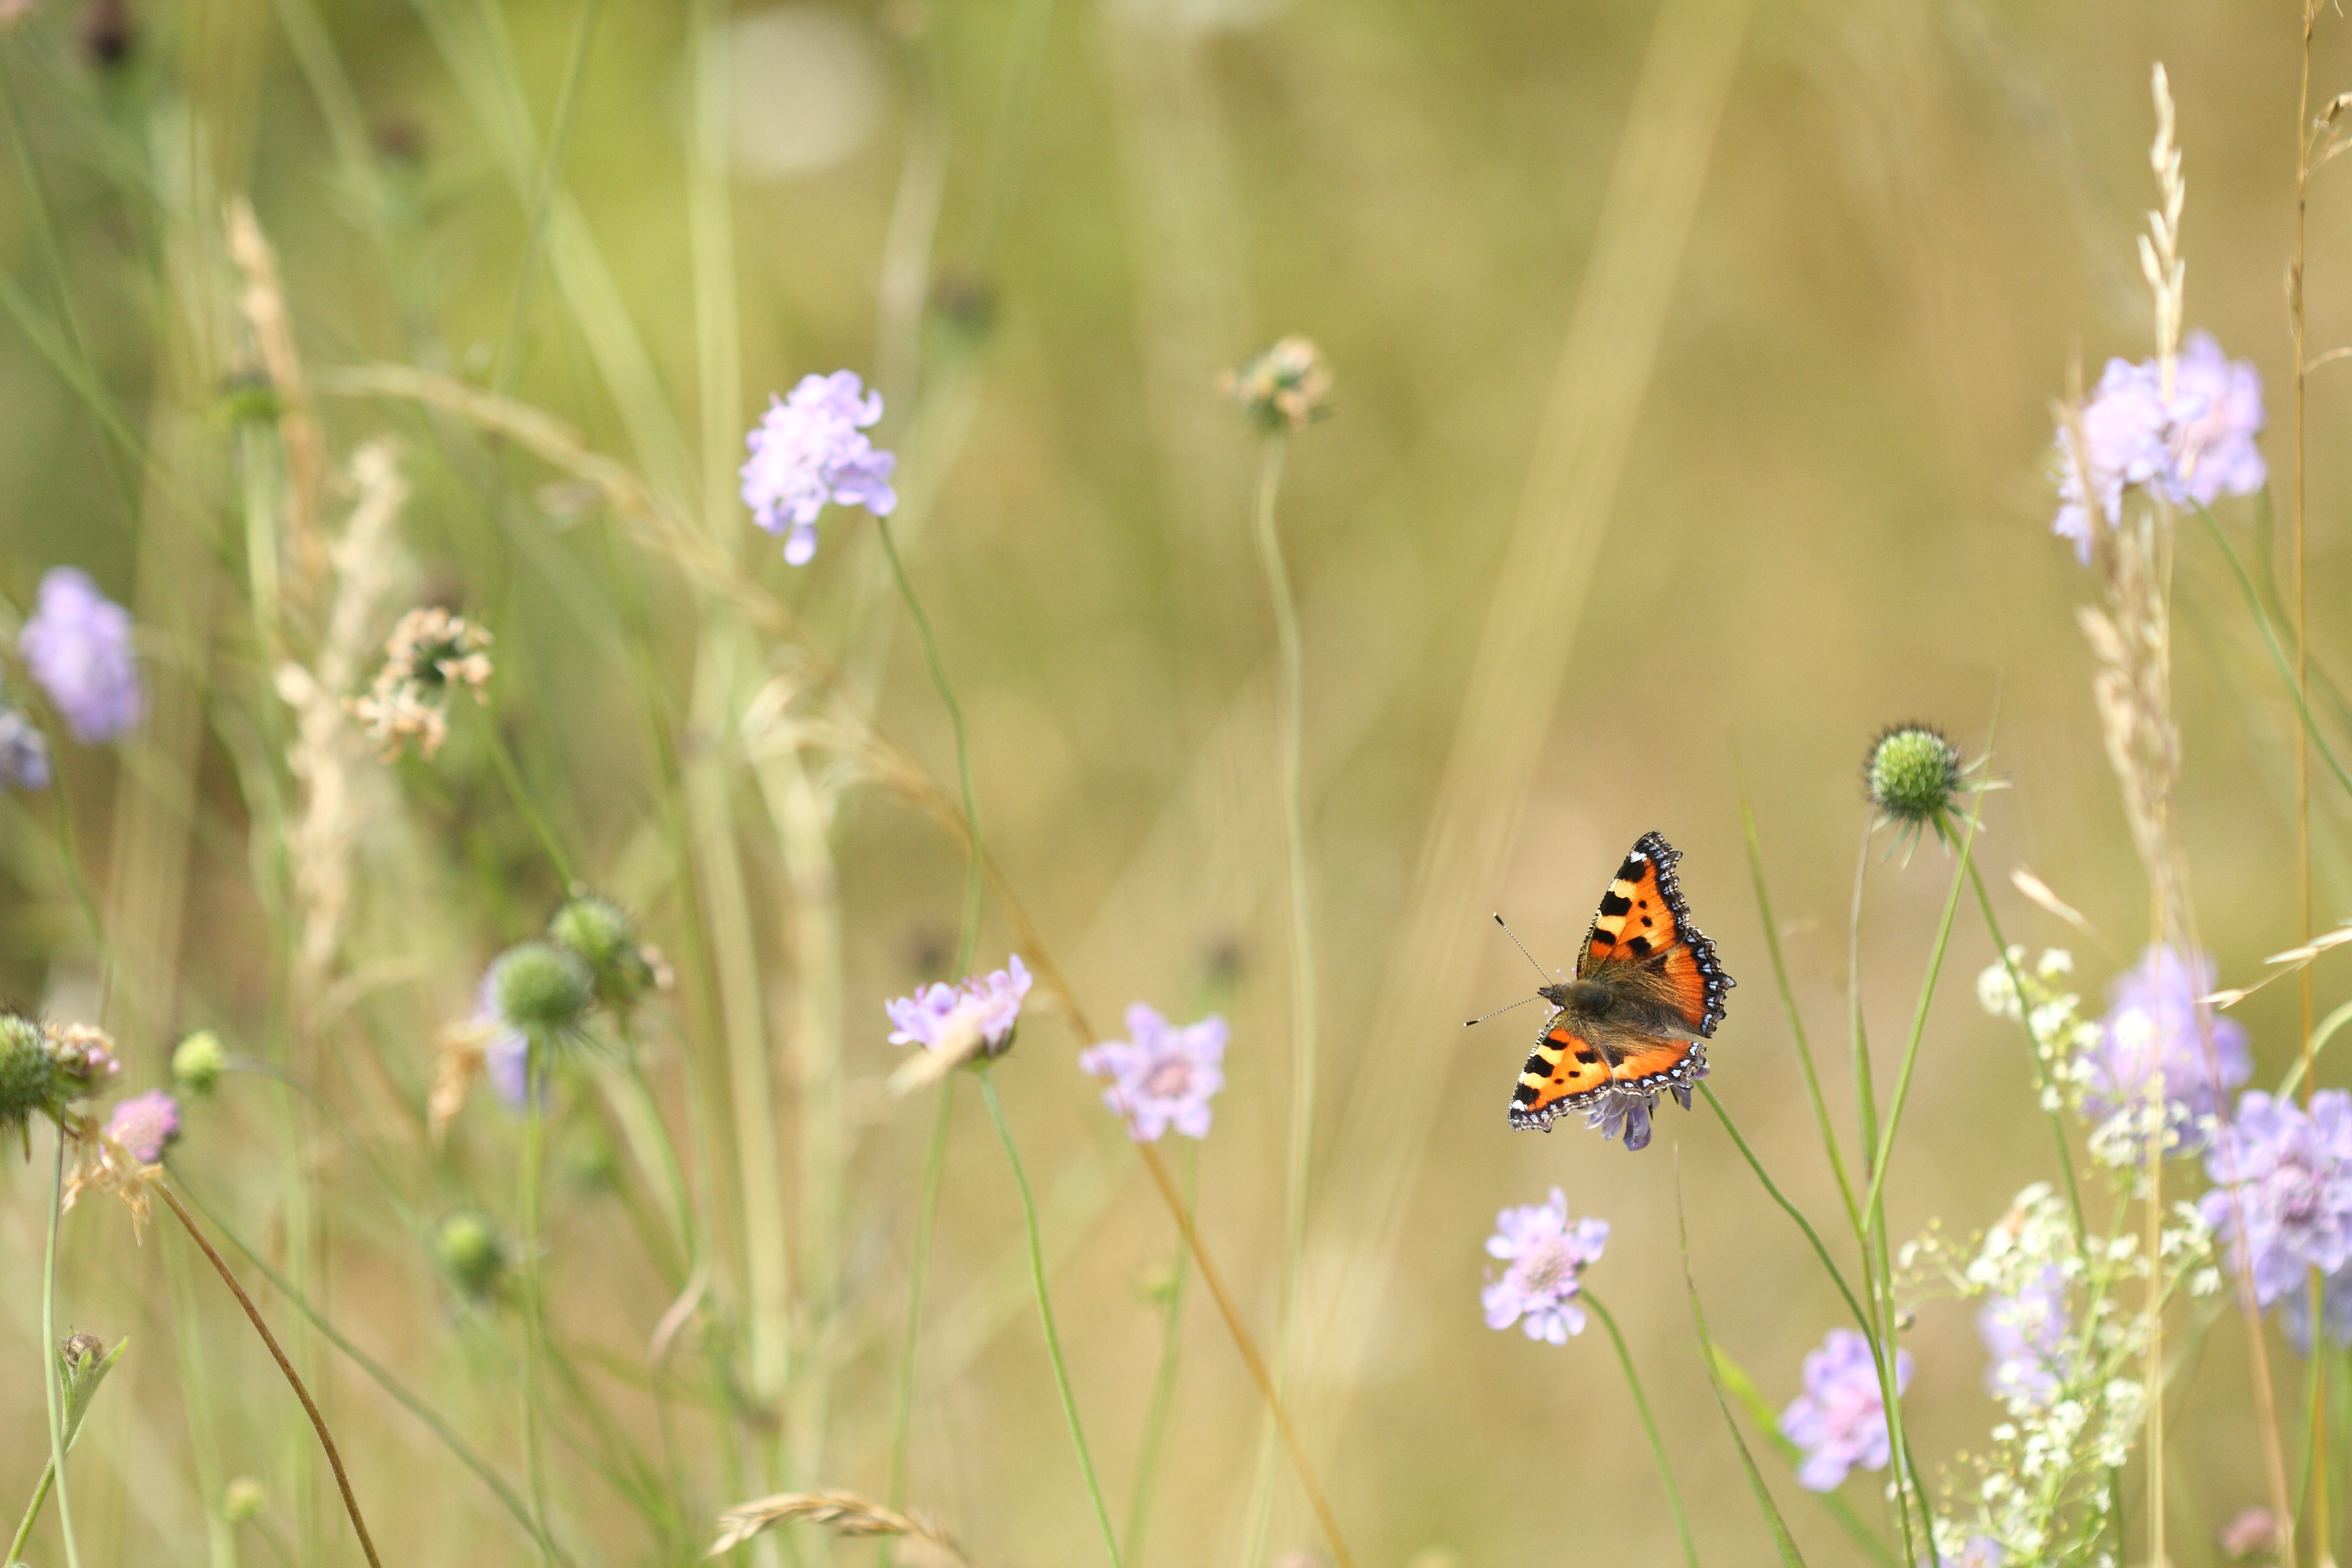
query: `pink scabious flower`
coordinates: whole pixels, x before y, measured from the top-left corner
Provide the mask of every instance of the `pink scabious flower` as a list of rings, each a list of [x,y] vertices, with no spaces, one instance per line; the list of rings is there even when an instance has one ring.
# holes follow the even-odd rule
[[[2190,332],[2176,363],[2173,395],[2164,399],[2158,363],[2111,359],[2076,421],[2062,424],[2057,436],[2058,479],[2062,505],[2053,531],[2074,542],[2079,562],[2088,564],[2096,525],[2094,506],[2110,528],[2119,522],[2123,492],[2132,486],[2151,486],[2175,504],[2210,505],[2223,493],[2243,495],[2258,491],[2267,480],[2266,464],[2254,442],[2265,423],[2260,374],[2250,362],[2230,361],[2210,332]]]
[[[967,977],[953,986],[937,983],[885,1004],[885,1011],[896,1027],[888,1038],[892,1044],[922,1046],[922,1052],[904,1062],[891,1079],[893,1092],[903,1093],[941,1079],[974,1058],[999,1057],[1008,1049],[1033,978],[1017,954],[1013,954],[1005,969]]]
[[[73,567],[58,567],[46,574],[38,587],[36,613],[21,628],[17,646],[34,678],[51,700],[77,740],[89,745],[114,739],[136,727],[143,710],[143,694],[131,642],[132,624],[129,612],[105,596],[87,574]]]
[[[2202,330],[2189,333],[2177,363],[2170,448],[2178,488],[2172,499],[2209,506],[2222,494],[2247,495],[2260,490],[2267,481],[2267,466],[2254,441],[2265,425],[2261,375],[2249,361],[2230,362],[2216,340]]]
[[[843,369],[829,376],[805,375],[786,398],[772,397],[772,406],[746,437],[750,457],[740,468],[742,500],[763,531],[785,534],[784,558],[793,566],[806,563],[816,551],[816,520],[826,504],[861,505],[878,517],[893,511],[897,498],[890,480],[897,461],[894,453],[875,448],[863,431],[880,419],[884,405],[879,392],[866,392],[856,374]]]
[[[2304,1293],[2310,1268],[2330,1276],[2352,1263],[2352,1092],[2327,1089],[2313,1095],[2308,1110],[2258,1091],[2248,1091],[2207,1154],[2208,1173],[2216,1185],[2199,1204],[2205,1223],[2231,1244],[2234,1259],[2249,1260],[2257,1300],[2264,1305]]]
[[[2110,1007],[2101,1020],[2098,1042],[2076,1058],[2087,1112],[2101,1121],[2147,1100],[2151,1072],[2162,1070],[2168,1121],[2180,1134],[2176,1152],[2189,1152],[2202,1145],[2207,1120],[2222,1114],[2229,1094],[2252,1076],[2248,1036],[2242,1026],[2198,1001],[2212,990],[2216,970],[2209,954],[2184,955],[2172,948],[2150,945],[2137,968],[2117,978],[2110,988]]]
[[[1528,1338],[1561,1345],[1585,1327],[1585,1313],[1576,1303],[1581,1271],[1601,1258],[1611,1228],[1605,1220],[1587,1218],[1570,1223],[1563,1190],[1554,1186],[1546,1204],[1507,1207],[1497,1213],[1496,1233],[1486,1241],[1487,1254],[1510,1265],[1499,1279],[1490,1279],[1481,1293],[1486,1323],[1500,1331],[1518,1321]]]
[[[1778,1421],[1780,1433],[1806,1454],[1797,1476],[1800,1485],[1821,1493],[1835,1489],[1856,1465],[1874,1470],[1884,1468],[1892,1458],[1883,1393],[1868,1341],[1856,1330],[1839,1328],[1829,1331],[1821,1348],[1808,1354],[1803,1364],[1803,1393],[1788,1405]],[[1906,1352],[1896,1352],[1895,1384],[1899,1396],[1912,1373],[1912,1359]]]
[[[1150,1005],[1138,1001],[1126,1014],[1130,1040],[1103,1042],[1079,1054],[1078,1065],[1085,1073],[1112,1080],[1102,1097],[1105,1106],[1126,1120],[1130,1136],[1136,1142],[1158,1142],[1171,1127],[1194,1140],[1205,1138],[1212,1125],[1211,1098],[1224,1087],[1222,1064],[1230,1034],[1224,1018],[1213,1015],[1191,1026],[1173,1026]]]
[[[117,1104],[106,1125],[105,1132],[142,1164],[157,1164],[166,1149],[179,1138],[181,1129],[178,1103],[168,1092],[153,1090]]]

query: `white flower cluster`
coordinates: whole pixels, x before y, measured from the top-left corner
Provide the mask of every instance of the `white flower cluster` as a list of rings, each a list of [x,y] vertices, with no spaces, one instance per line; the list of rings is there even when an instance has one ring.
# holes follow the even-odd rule
[[[2113,1497],[2110,1474],[2126,1462],[2145,1418],[2147,1289],[2205,1295],[2218,1287],[2211,1234],[2190,1205],[2179,1205],[2160,1237],[2162,1270],[2153,1270],[2139,1237],[2080,1233],[2071,1205],[2050,1184],[2035,1184],[2019,1193],[2009,1212],[1968,1255],[1934,1229],[1904,1248],[1900,1260],[1916,1285],[1981,1302],[1978,1326],[1993,1357],[1986,1380],[2006,1417],[1990,1430],[1991,1448],[1973,1459],[1975,1483],[1962,1516],[1936,1521],[1937,1549],[1948,1563],[1999,1550],[1990,1562],[2113,1564],[2105,1542]],[[2134,1173],[2108,1172],[2117,1215]],[[1979,986],[1990,1001],[1999,994],[1990,975]]]

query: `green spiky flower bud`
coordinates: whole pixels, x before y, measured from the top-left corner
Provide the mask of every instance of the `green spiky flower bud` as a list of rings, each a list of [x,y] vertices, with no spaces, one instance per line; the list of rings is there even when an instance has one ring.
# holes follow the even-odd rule
[[[1890,821],[1925,826],[1951,808],[1963,785],[1964,769],[1958,750],[1932,726],[1914,723],[1890,727],[1874,742],[1866,764],[1867,787],[1872,800]]]
[[[39,1027],[30,1020],[15,1015],[0,1015],[0,1134],[18,1129],[35,1114],[51,1107],[57,1093],[55,1064]]]
[[[187,1035],[173,1050],[171,1066],[174,1079],[189,1095],[209,1094],[218,1084],[227,1067],[227,1050],[218,1036],[208,1029]]]
[[[570,899],[551,919],[548,935],[552,942],[578,956],[589,967],[598,1002],[616,1011],[625,1011],[657,983],[657,973],[645,949],[637,942],[634,919],[619,904],[593,895],[581,894]]]
[[[267,1491],[258,1481],[249,1477],[238,1477],[229,1481],[224,1490],[222,1501],[222,1516],[232,1525],[250,1521],[266,1510],[268,1504]]]
[[[594,983],[587,964],[571,950],[534,940],[511,947],[493,964],[488,985],[489,998],[500,1020],[535,1043],[555,1039],[578,1030],[594,999]]]

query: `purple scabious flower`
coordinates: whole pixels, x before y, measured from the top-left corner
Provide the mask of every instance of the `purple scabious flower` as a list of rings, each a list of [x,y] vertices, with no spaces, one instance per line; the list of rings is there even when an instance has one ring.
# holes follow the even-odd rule
[[[772,406],[746,437],[750,457],[740,468],[742,500],[763,531],[786,534],[784,559],[793,565],[805,564],[815,552],[817,519],[826,503],[863,506],[878,517],[893,511],[898,499],[890,483],[896,455],[874,447],[863,430],[880,419],[884,405],[879,392],[866,392],[856,374],[843,369],[829,376],[805,375],[786,398],[772,397]]]
[[[2303,1289],[2312,1268],[2332,1276],[2352,1261],[2352,1093],[2332,1089],[2315,1093],[2307,1110],[2256,1090],[2242,1096],[2236,1115],[2221,1131],[2207,1156],[2208,1173],[2217,1186],[2200,1200],[2200,1215],[2213,1231],[2231,1242],[2233,1260],[2249,1264],[2258,1300],[2265,1306]]]
[[[936,983],[909,995],[886,1002],[886,1013],[897,1027],[889,1037],[891,1044],[918,1044],[933,1052],[950,1051],[965,1042],[959,1037],[966,1028],[976,1034],[987,1054],[1000,1054],[1018,1020],[1023,1002],[1034,982],[1017,953],[1009,957],[1007,969],[968,977],[953,986]]]
[[[2064,1274],[2054,1265],[2049,1265],[2011,1296],[1993,1298],[1979,1311],[1976,1329],[1991,1357],[1985,1377],[1987,1392],[2003,1403],[2038,1408],[2049,1405],[2067,1370],[2064,1347],[2071,1330]]]
[[[1586,1114],[1586,1128],[1600,1131],[1605,1139],[1622,1139],[1626,1152],[1636,1152],[1646,1147],[1651,1140],[1659,1091],[1638,1092],[1617,1088],[1602,1097]],[[1667,1087],[1685,1110],[1690,1110],[1693,1086],[1707,1076],[1709,1065],[1702,1052],[1694,1052],[1688,1079]]]
[[[53,776],[46,736],[23,713],[12,708],[0,707],[0,787],[36,791],[47,788]]]
[[[1828,1331],[1821,1348],[1808,1354],[1803,1364],[1803,1393],[1788,1405],[1778,1421],[1780,1433],[1806,1453],[1797,1478],[1801,1486],[1820,1493],[1835,1489],[1855,1465],[1876,1471],[1889,1464],[1891,1446],[1883,1394],[1868,1341],[1857,1331],[1838,1327]],[[1906,1385],[1914,1364],[1908,1352],[1895,1352],[1895,1384],[1898,1396]]]
[[[2061,425],[2057,437],[2059,486],[2062,503],[2053,531],[2074,542],[2079,563],[2088,564],[2095,526],[2091,510],[2095,505],[2109,527],[2119,521],[2123,491],[2129,486],[2149,483],[2170,471],[2172,459],[2168,441],[2168,420],[2156,365],[2111,359],[2075,423]],[[2078,433],[2082,450],[2075,452]]]
[[[132,622],[128,611],[104,596],[87,574],[70,566],[49,570],[39,584],[36,613],[21,628],[17,646],[36,681],[44,689],[79,742],[93,744],[114,739],[136,727],[143,710],[143,695],[131,643]]]
[[[476,1021],[488,1035],[482,1044],[483,1074],[499,1102],[519,1114],[526,1109],[529,1093],[529,1044],[527,1037],[501,1016],[499,1005],[498,967],[494,963],[485,973],[478,992]]]
[[[2210,506],[2221,494],[2249,495],[2260,490],[2267,481],[2267,466],[2254,441],[2265,424],[2261,374],[2249,361],[2229,362],[2215,338],[2202,330],[2190,332],[2177,362],[2170,450],[2174,470],[2170,499]]]
[[[152,1090],[118,1104],[106,1122],[105,1132],[142,1164],[155,1164],[181,1132],[178,1102],[165,1091]]]
[[[2086,1113],[2100,1121],[2147,1101],[2150,1072],[2162,1070],[2169,1120],[2180,1123],[2182,1153],[2202,1145],[2204,1121],[2223,1113],[2227,1095],[2252,1077],[2252,1060],[2245,1029],[2197,1001],[2212,989],[2215,970],[2210,956],[2200,953],[2187,960],[2176,950],[2150,945],[2138,966],[2110,985],[2110,1007],[2100,1022],[2098,1041],[2076,1058]]]
[[[1546,1204],[1503,1208],[1497,1213],[1496,1232],[1485,1243],[1488,1255],[1509,1263],[1502,1277],[1486,1284],[1481,1295],[1486,1325],[1500,1331],[1518,1321],[1528,1338],[1560,1345],[1585,1327],[1585,1313],[1575,1302],[1582,1269],[1601,1259],[1610,1231],[1607,1221],[1589,1217],[1570,1223],[1563,1190],[1554,1186]]]
[[[1079,1054],[1078,1064],[1084,1072],[1112,1080],[1101,1098],[1107,1108],[1126,1119],[1130,1137],[1137,1142],[1158,1142],[1171,1127],[1194,1140],[1205,1138],[1212,1125],[1211,1098],[1224,1087],[1222,1064],[1230,1034],[1224,1018],[1213,1015],[1191,1026],[1173,1026],[1150,1005],[1138,1001],[1129,1008],[1126,1017],[1131,1040],[1103,1042]]]

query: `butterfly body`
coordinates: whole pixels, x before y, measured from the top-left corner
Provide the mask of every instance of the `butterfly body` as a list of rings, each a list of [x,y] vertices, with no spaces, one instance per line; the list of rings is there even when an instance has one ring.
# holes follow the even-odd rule
[[[1561,1114],[1601,1108],[1612,1099],[1650,1100],[1663,1089],[1685,1100],[1706,1069],[1705,1045],[1725,1015],[1724,994],[1736,984],[1717,961],[1714,945],[1692,922],[1674,869],[1681,855],[1654,831],[1639,838],[1604,894],[1571,979],[1540,988],[1539,994],[1555,1008],[1515,1085],[1509,1114],[1514,1128],[1546,1129]]]

